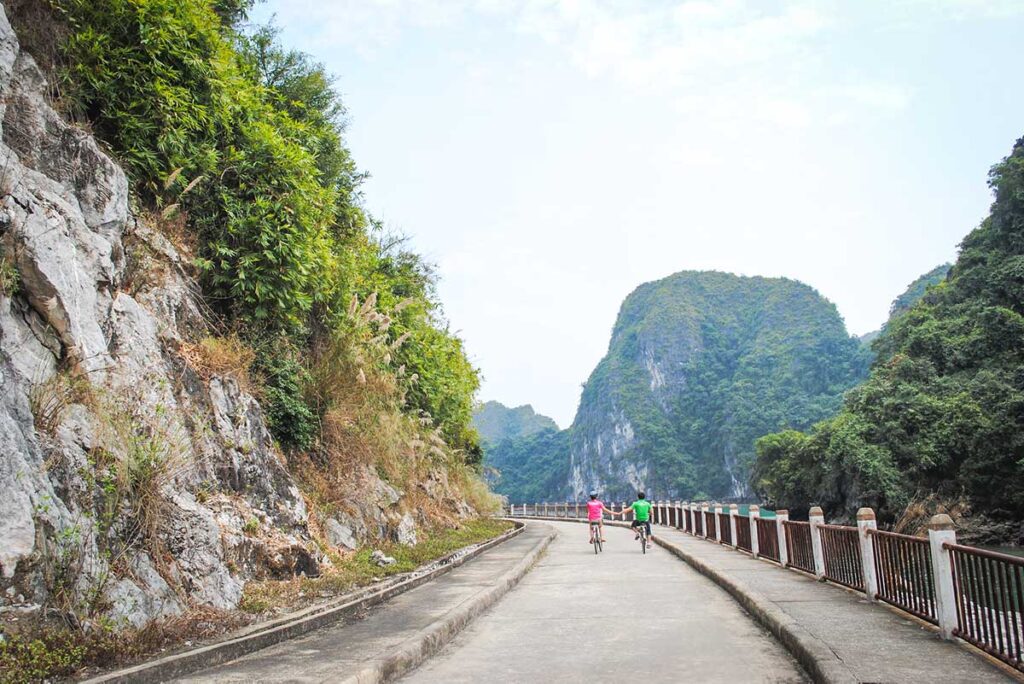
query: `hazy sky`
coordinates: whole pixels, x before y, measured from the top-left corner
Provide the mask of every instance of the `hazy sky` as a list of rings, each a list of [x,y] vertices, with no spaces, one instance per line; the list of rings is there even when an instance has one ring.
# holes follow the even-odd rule
[[[365,204],[386,224],[411,236],[414,247],[439,266],[445,312],[485,376],[480,399],[532,405],[566,427],[575,413],[581,384],[605,352],[619,304],[639,284],[688,268],[799,278],[836,303],[853,334],[879,328],[892,301],[914,277],[955,256],[957,242],[988,213],[987,171],[1024,131],[1024,90],[1020,86],[1024,0],[848,0],[843,2],[608,0],[269,0],[255,10],[258,22],[276,14],[286,44],[310,52],[336,74],[351,116],[348,140],[359,165],[373,176],[365,186]]]

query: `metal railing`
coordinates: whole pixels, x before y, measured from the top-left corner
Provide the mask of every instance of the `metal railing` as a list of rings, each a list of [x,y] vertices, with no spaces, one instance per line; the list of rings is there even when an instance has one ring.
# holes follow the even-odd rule
[[[661,525],[679,528],[694,536],[717,540],[720,534],[722,542],[793,569],[863,592],[869,601],[884,601],[938,627],[943,639],[957,636],[1024,673],[1024,558],[957,544],[952,522],[945,514],[932,517],[926,538],[877,530],[873,510],[863,509],[857,513],[857,527],[825,524],[821,508],[812,507],[809,522],[789,521],[787,511],[777,511],[774,518],[760,518],[757,507],[751,506],[749,515],[739,515],[734,507],[727,513],[716,505],[715,510],[705,510],[703,505],[657,502],[654,517]],[[586,506],[575,501],[562,504],[517,504],[508,508],[508,515],[529,517],[586,518]],[[612,511],[621,512],[627,504],[606,504]]]
[[[752,551],[752,543],[749,517],[745,515],[736,515],[736,537],[735,546],[740,549],[750,552]]]
[[[730,516],[726,513],[718,513],[717,516],[718,524],[721,531],[721,539],[722,543],[730,545],[733,543],[731,531]]]
[[[879,599],[898,607],[918,617],[934,624],[938,624],[929,539],[878,530],[869,530],[874,551]]]
[[[776,562],[781,562],[777,526],[776,520],[772,519],[756,518],[756,523],[759,548],[759,556],[764,557]]]
[[[851,527],[831,525],[819,525],[824,564],[824,574],[827,579],[842,585],[862,591],[864,587],[861,552],[857,528]]]
[[[790,566],[813,574],[816,570],[813,551],[810,523],[798,521],[783,521],[785,531],[788,561]]]
[[[951,556],[957,620],[956,635],[1020,670],[1024,670],[1024,569],[1024,558],[946,542],[943,547]]]
[[[712,539],[717,537],[717,530],[715,518],[715,514],[710,511],[704,511],[704,522],[705,536]]]

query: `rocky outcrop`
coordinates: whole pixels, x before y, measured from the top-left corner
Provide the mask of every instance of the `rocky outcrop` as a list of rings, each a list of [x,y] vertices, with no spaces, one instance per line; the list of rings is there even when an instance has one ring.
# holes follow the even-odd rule
[[[259,402],[235,378],[197,373],[182,350],[211,331],[189,258],[162,233],[161,221],[132,213],[126,175],[89,134],[65,122],[47,101],[46,77],[20,45],[4,13],[0,11],[0,263],[15,284],[0,291],[0,604],[19,603],[63,608],[78,615],[104,615],[134,626],[199,605],[232,609],[239,601],[246,580],[317,574],[324,557],[311,536],[308,507],[267,430]],[[394,538],[415,544],[415,521],[401,509],[402,495],[369,471],[362,490],[353,492],[351,509],[327,524],[328,543],[350,549],[370,539]]]

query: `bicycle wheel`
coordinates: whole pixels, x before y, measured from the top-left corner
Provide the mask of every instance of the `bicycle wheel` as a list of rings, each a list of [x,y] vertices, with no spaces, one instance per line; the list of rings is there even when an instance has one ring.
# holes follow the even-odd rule
[[[641,532],[641,541],[642,553],[646,555],[647,545],[647,538],[646,533]]]
[[[603,543],[600,538],[600,527],[595,532],[595,547],[596,551],[603,552]]]

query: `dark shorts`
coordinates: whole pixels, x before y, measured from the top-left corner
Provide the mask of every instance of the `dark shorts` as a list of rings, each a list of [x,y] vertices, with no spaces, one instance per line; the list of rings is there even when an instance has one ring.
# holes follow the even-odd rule
[[[651,533],[651,524],[649,520],[645,521],[633,520],[631,524],[631,528],[636,528],[642,525],[646,527],[647,534],[650,535]]]

